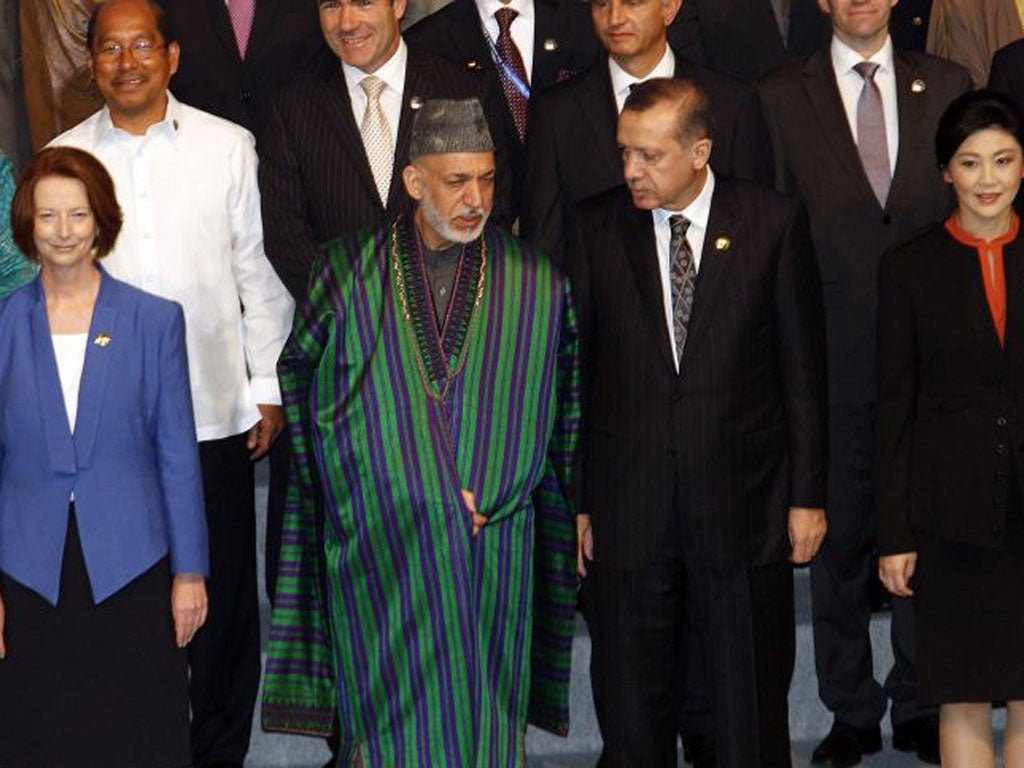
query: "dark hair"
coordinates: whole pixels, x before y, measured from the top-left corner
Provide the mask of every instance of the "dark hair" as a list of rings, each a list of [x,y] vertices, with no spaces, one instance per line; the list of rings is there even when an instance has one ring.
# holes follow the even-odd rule
[[[1021,112],[1013,101],[1004,95],[985,89],[964,94],[952,101],[940,119],[935,138],[935,155],[939,167],[945,169],[964,141],[976,132],[989,128],[1004,130],[1011,135],[1024,147]]]
[[[69,147],[56,147],[41,150],[29,163],[23,171],[12,202],[11,215],[11,227],[15,242],[26,256],[34,261],[39,260],[34,241],[35,190],[40,180],[52,176],[79,180],[84,184],[89,204],[96,224],[95,257],[100,258],[109,253],[115,244],[122,225],[122,213],[118,204],[112,179],[100,161],[87,152]]]
[[[694,81],[682,78],[654,78],[632,86],[623,107],[623,111],[644,112],[662,103],[670,103],[676,105],[679,121],[677,133],[680,144],[686,145],[690,142],[704,138],[713,139],[714,123],[708,98],[704,90]]]
[[[164,45],[169,45],[175,41],[172,31],[167,21],[163,7],[153,0],[140,0],[154,12],[156,28]],[[99,15],[115,0],[105,0],[94,7],[89,19],[86,31],[86,49],[91,52],[95,41],[95,33]]]

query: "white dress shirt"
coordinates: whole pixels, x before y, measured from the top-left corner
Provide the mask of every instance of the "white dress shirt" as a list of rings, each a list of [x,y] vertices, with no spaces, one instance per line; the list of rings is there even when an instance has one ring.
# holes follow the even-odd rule
[[[76,333],[72,334],[51,334],[58,374],[70,431],[74,433],[76,425],[81,376],[83,371],[87,345],[88,333]]]
[[[495,14],[499,9],[508,8],[518,13],[510,26],[510,34],[522,58],[528,80],[532,82],[532,69],[535,35],[535,13],[533,0],[510,0],[506,3],[496,0],[476,0],[476,7],[485,30],[492,42],[496,44],[499,31],[499,27]]]
[[[670,46],[666,46],[665,53],[654,69],[643,78],[634,77],[619,66],[612,57],[608,57],[608,64],[614,96],[615,96],[617,111],[621,112],[632,85],[654,78],[672,78],[675,74],[675,58]]]
[[[895,173],[899,141],[897,90],[894,66],[893,45],[889,36],[880,50],[866,59],[833,35],[830,49],[832,62],[841,98],[854,142],[858,142],[857,119],[857,105],[866,80],[852,67],[864,60],[880,64],[873,79],[878,86],[882,99],[891,174]]]
[[[114,126],[106,107],[54,140],[52,144],[78,147],[98,156],[112,176],[125,221],[114,250],[101,262],[112,275],[144,290],[179,302],[184,309],[190,379],[199,441],[219,439],[243,433],[261,419],[256,404],[281,404],[275,365],[291,328],[294,303],[264,254],[253,136],[239,126],[180,103],[171,94],[164,120],[150,127],[143,137],[135,137]]]
[[[393,149],[397,144],[397,138],[402,109],[402,103],[407,66],[408,50],[404,40],[400,39],[398,48],[391,58],[372,73],[368,73],[342,62],[342,68],[357,129],[361,126],[369,101],[366,93],[359,83],[371,74],[382,80],[386,86],[381,94],[380,101],[391,135]]]
[[[678,355],[675,338],[670,276],[670,256],[671,228],[669,220],[672,215],[680,214],[690,221],[685,237],[693,253],[695,273],[699,271],[715,184],[715,177],[709,165],[708,174],[703,187],[697,196],[685,209],[678,211],[657,208],[652,212],[654,225],[656,246],[667,330],[677,370],[678,370]]]

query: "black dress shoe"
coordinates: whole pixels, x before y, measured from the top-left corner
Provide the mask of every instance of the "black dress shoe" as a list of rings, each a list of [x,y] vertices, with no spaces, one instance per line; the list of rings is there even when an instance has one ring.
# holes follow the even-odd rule
[[[939,738],[938,730],[939,724],[938,715],[928,715],[903,723],[893,725],[893,749],[905,752],[916,752],[918,759],[927,764],[934,765],[940,765]]]
[[[881,740],[880,729],[877,725],[872,728],[860,728],[836,721],[828,735],[812,753],[811,763],[815,765],[825,765],[834,768],[851,768],[859,763],[865,754],[872,754],[881,750]]]
[[[714,739],[706,736],[690,736],[683,738],[684,761],[696,768],[716,768],[717,764]]]

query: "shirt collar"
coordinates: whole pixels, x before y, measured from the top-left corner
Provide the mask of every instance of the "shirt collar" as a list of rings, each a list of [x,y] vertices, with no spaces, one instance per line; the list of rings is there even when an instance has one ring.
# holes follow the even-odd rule
[[[516,20],[522,19],[527,20],[532,20],[534,16],[534,4],[533,0],[511,0],[507,4],[500,1],[502,0],[475,0],[478,13],[485,23],[495,18],[495,13],[502,8],[509,8],[517,12]]]
[[[681,214],[690,221],[692,225],[706,231],[708,224],[712,199],[715,185],[715,176],[710,166],[708,166],[708,174],[704,184],[697,196],[686,208],[681,211],[670,210],[658,208],[653,211],[656,223],[661,224],[666,223],[672,215]]]
[[[403,90],[408,54],[408,49],[404,40],[400,37],[398,48],[391,58],[373,73],[367,73],[357,68],[342,62],[342,66],[347,87],[350,93],[358,90],[362,92],[359,83],[366,77],[371,74],[383,81],[387,87],[401,95]]]
[[[608,61],[613,91],[616,95],[621,94],[634,84],[649,79],[664,77],[670,78],[675,76],[675,58],[670,45],[666,45],[665,53],[653,70],[645,78],[637,78],[622,69],[610,55]]]
[[[894,74],[894,49],[891,36],[887,36],[885,43],[875,54],[866,59],[837,37],[833,35],[830,47],[831,57],[835,73],[839,76],[850,73],[855,65],[866,60],[879,64],[879,71],[885,74]]]
[[[143,138],[159,135],[165,135],[172,143],[176,142],[178,133],[181,129],[183,114],[180,103],[168,89],[167,94],[168,101],[164,117],[161,121],[149,126]],[[95,127],[94,145],[98,146],[104,141],[113,140],[122,135],[130,135],[115,126],[110,115],[109,107],[105,105],[100,112]]]

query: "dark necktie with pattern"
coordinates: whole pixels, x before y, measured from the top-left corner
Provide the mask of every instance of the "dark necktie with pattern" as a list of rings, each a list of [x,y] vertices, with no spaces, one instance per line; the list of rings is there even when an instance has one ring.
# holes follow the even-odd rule
[[[864,83],[857,105],[857,145],[862,164],[871,186],[881,206],[885,206],[891,182],[891,170],[882,98],[879,88],[874,79],[880,64],[867,61],[862,61],[854,66],[855,71],[863,78]]]
[[[685,236],[691,222],[680,214],[669,216],[671,231],[669,251],[669,278],[671,289],[673,320],[673,328],[676,345],[677,361],[681,361],[686,342],[688,325],[692,310],[695,291],[696,268],[693,252]]]
[[[528,97],[529,93],[528,79],[521,54],[511,35],[511,26],[519,12],[509,8],[501,8],[494,14],[499,27],[499,32],[495,45],[499,58],[498,67],[500,80],[505,97],[512,113],[520,141],[525,141],[527,125]]]

